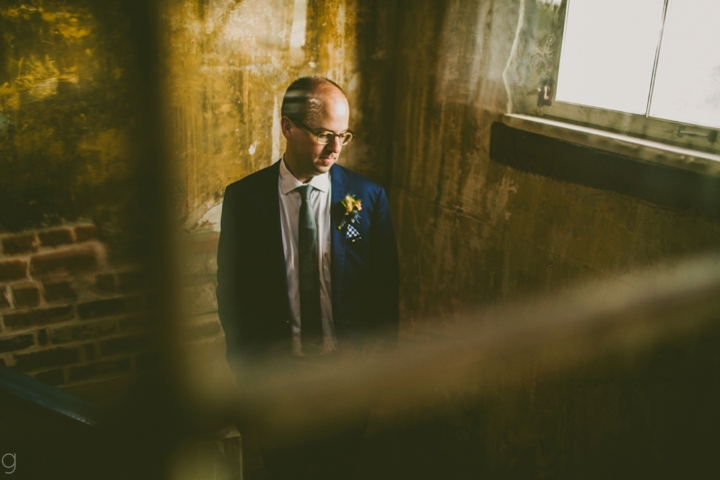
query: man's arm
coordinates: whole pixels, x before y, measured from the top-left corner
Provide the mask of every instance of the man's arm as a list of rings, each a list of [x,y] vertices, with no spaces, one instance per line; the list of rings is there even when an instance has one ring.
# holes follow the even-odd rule
[[[218,314],[226,336],[227,354],[228,359],[234,358],[240,353],[239,347],[242,336],[242,313],[244,300],[243,295],[248,290],[244,284],[247,281],[242,274],[244,267],[243,255],[247,247],[245,237],[242,233],[243,226],[246,222],[240,189],[231,186],[226,189],[223,201],[221,224],[217,258],[217,290]]]
[[[383,339],[394,345],[397,340],[399,320],[399,267],[397,247],[387,197],[384,189],[381,187],[376,199],[370,224],[370,256],[372,281],[374,289],[373,299],[368,299],[373,302],[378,330]]]

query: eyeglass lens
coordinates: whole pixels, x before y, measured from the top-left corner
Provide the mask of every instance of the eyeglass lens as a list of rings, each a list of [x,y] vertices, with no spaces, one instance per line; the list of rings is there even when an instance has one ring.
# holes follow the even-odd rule
[[[319,144],[328,144],[334,141],[334,138],[337,136],[341,138],[341,143],[343,146],[349,144],[353,137],[353,133],[347,132],[341,135],[335,134],[331,132],[323,132],[317,135]]]

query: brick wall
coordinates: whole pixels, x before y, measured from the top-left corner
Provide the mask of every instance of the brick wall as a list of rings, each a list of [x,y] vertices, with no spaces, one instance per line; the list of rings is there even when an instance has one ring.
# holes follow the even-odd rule
[[[180,298],[183,315],[183,324],[187,348],[184,350],[192,357],[187,364],[200,369],[212,369],[217,373],[226,368],[224,333],[220,324],[217,312],[217,302],[215,293],[216,285],[218,232],[207,232],[189,233],[183,237],[183,274],[180,289]],[[227,381],[234,381],[229,376]]]
[[[153,316],[149,310],[150,289],[141,265],[113,265],[108,260],[107,249],[97,228],[91,224],[79,224],[26,232],[0,234],[0,363],[53,385],[91,399],[122,395],[121,391],[108,386],[114,380],[127,383],[140,373],[157,365]],[[218,320],[215,296],[215,262],[217,234],[186,236],[187,254],[181,296],[185,315],[180,319],[186,351],[201,361],[224,357],[224,336]],[[93,384],[108,390],[104,395],[95,395]]]
[[[105,246],[100,239],[98,229],[91,223],[0,235],[0,362],[9,367],[31,375],[48,384],[66,387],[116,376],[129,375],[152,366],[155,360],[150,332],[151,319],[148,313],[148,292],[142,268],[136,265],[117,266],[108,264]]]
[[[184,237],[184,259],[183,266],[184,273],[181,291],[182,309],[189,316],[195,316],[213,313],[217,313],[217,302],[215,294],[217,283],[216,275],[217,271],[217,249],[219,238],[219,234],[215,232],[207,232],[208,233],[189,234]]]

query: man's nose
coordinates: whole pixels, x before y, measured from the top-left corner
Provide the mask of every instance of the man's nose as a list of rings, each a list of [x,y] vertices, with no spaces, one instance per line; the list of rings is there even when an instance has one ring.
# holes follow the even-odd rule
[[[340,153],[342,146],[343,137],[335,136],[331,142],[327,144],[327,148],[332,152],[336,153]]]

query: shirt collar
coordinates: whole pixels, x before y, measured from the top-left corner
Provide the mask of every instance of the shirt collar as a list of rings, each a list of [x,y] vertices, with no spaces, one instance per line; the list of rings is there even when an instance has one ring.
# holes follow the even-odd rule
[[[304,185],[303,183],[296,179],[288,169],[285,163],[284,156],[281,161],[279,170],[281,190],[283,194],[287,194],[298,187]],[[323,192],[327,192],[330,187],[330,181],[329,172],[312,177],[308,184]]]

